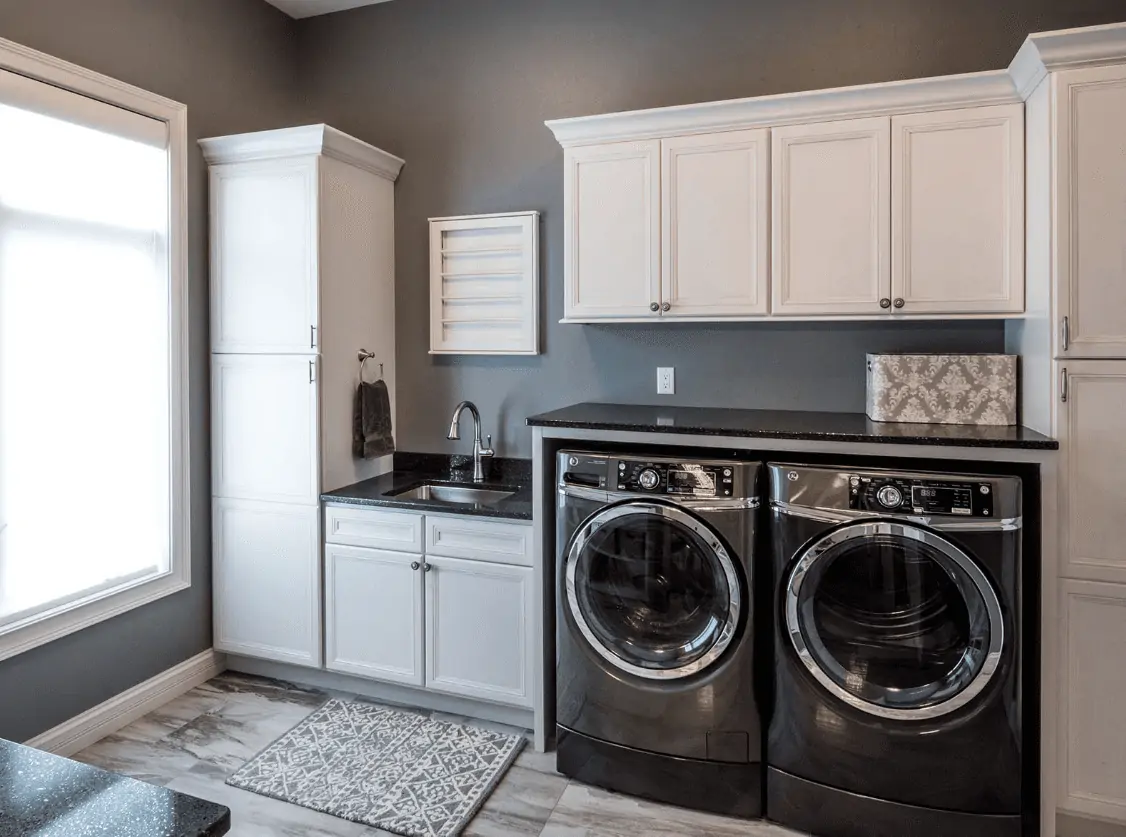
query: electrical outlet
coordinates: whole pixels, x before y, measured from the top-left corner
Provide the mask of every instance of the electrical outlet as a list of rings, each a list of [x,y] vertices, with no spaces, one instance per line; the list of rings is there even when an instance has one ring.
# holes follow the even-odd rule
[[[675,394],[675,385],[674,368],[670,367],[659,367],[657,370],[657,390],[658,394]]]

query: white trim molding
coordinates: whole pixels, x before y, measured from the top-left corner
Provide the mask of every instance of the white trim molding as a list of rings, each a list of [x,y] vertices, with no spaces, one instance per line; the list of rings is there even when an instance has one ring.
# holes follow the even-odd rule
[[[190,515],[191,511],[189,413],[188,382],[190,378],[188,322],[188,142],[186,105],[0,37],[0,68],[160,121],[167,124],[169,164],[169,233],[168,266],[169,322],[169,515],[170,567],[168,572],[87,596],[4,629],[0,634],[0,661],[190,587],[191,583]]]
[[[1126,61],[1126,22],[1107,25],[1031,34],[1007,70],[898,81],[616,113],[551,120],[545,123],[564,148],[601,143],[650,140],[677,136],[920,112],[1017,103],[1024,101],[1049,70]]]
[[[302,155],[324,155],[392,181],[396,180],[404,164],[404,160],[325,124],[298,127],[204,139],[199,141],[206,161],[210,165],[281,159]]]
[[[147,714],[223,672],[226,668],[225,657],[209,649],[133,687],[65,722],[25,742],[27,746],[64,756],[70,756],[125,727]]]

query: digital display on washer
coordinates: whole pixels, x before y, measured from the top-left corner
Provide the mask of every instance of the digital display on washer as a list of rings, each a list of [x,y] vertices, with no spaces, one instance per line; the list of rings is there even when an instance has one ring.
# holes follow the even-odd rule
[[[914,484],[911,489],[912,505],[915,510],[931,513],[973,515],[973,492],[971,488],[921,484]]]
[[[714,472],[702,470],[684,470],[669,468],[668,473],[668,483],[667,490],[669,494],[685,494],[714,496],[716,492],[716,476]]]

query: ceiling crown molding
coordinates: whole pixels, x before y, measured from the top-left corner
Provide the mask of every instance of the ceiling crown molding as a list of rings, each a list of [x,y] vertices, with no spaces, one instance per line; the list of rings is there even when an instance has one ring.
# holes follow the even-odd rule
[[[1030,35],[1007,70],[874,84],[554,120],[545,123],[563,147],[609,142],[650,140],[665,137],[916,112],[1024,102],[1049,71],[1091,65],[1126,62],[1126,22]]]
[[[306,126],[205,139],[199,141],[206,161],[210,164],[236,163],[308,155],[323,155],[362,169],[392,181],[396,180],[404,164],[404,160],[327,125],[319,124]]]

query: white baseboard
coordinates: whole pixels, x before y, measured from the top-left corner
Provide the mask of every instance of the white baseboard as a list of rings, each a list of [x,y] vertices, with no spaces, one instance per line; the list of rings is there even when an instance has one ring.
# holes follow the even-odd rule
[[[219,674],[226,669],[225,656],[209,649],[45,732],[26,742],[27,746],[64,756],[73,755]]]
[[[1126,837],[1126,824],[1118,824],[1085,818],[1079,815],[1066,813],[1060,810],[1057,814],[1057,834],[1061,837]]]

